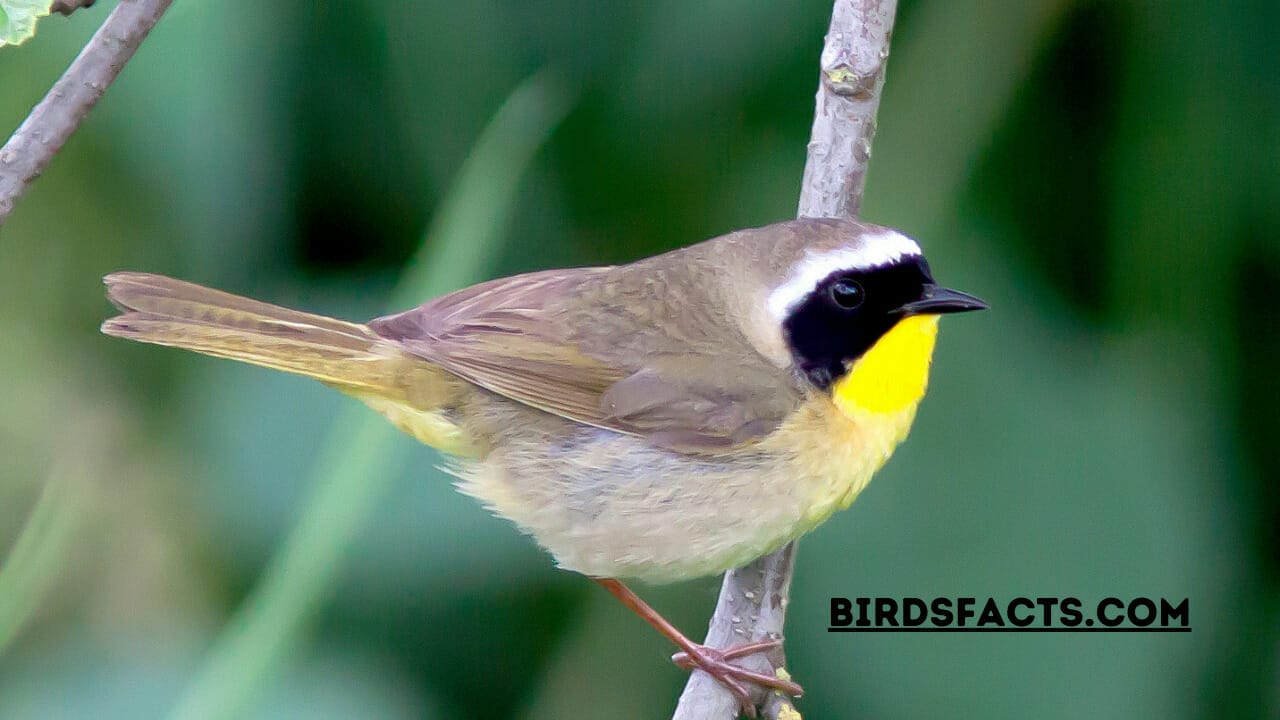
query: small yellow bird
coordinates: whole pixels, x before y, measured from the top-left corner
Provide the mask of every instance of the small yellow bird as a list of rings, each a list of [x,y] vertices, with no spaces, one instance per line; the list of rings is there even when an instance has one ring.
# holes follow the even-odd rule
[[[745,564],[806,533],[852,502],[907,434],[924,393],[940,314],[984,309],[982,300],[936,285],[917,243],[892,229],[852,221],[803,219],[740,231],[625,265],[541,271],[490,281],[439,297],[409,311],[358,324],[274,306],[158,275],[124,272],[105,277],[109,299],[124,312],[101,326],[105,334],[185,349],[309,376],[358,398],[418,440],[456,456],[459,488],[533,537],[562,567],[592,577],[680,647],[687,663],[704,669],[735,693],[749,716],[754,714],[744,681],[799,695],[796,683],[746,670],[729,661],[773,646],[768,641],[721,651],[692,642],[620,582],[624,577],[664,583],[714,574]]]

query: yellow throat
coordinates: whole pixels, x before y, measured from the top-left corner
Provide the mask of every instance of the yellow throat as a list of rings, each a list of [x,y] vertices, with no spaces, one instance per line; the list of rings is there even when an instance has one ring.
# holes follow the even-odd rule
[[[859,358],[833,388],[833,401],[842,414],[851,418],[864,413],[889,414],[912,408],[921,400],[927,388],[929,368],[936,339],[939,315],[921,315],[908,317],[900,321]]]

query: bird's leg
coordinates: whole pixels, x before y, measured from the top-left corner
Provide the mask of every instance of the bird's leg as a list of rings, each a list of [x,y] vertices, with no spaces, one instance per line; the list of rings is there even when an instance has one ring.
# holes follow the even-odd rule
[[[672,657],[676,664],[687,669],[697,668],[706,672],[731,691],[738,700],[745,715],[754,718],[756,714],[755,706],[742,682],[749,682],[794,696],[800,696],[803,691],[799,685],[781,678],[751,671],[733,664],[729,661],[775,648],[781,643],[777,640],[764,641],[735,646],[722,650],[694,643],[620,581],[606,578],[592,578],[634,612],[683,650]]]

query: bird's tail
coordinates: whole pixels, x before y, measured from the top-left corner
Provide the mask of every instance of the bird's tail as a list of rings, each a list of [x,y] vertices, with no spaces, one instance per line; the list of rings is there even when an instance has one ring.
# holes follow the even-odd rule
[[[137,341],[175,347],[311,377],[354,394],[370,394],[397,400],[403,393],[402,369],[406,357],[391,343],[379,337],[366,326],[276,306],[159,275],[121,271],[104,277],[108,297],[123,313],[104,322],[101,328],[105,334]]]
[[[455,405],[462,387],[461,381],[434,365],[401,349],[397,342],[379,336],[367,326],[280,307],[163,276],[124,271],[104,277],[109,299],[124,312],[102,323],[104,334],[143,342],[176,347],[314,378],[357,398],[388,418],[395,426],[429,445],[454,454],[473,454],[475,450],[463,430],[448,416],[447,409]]]

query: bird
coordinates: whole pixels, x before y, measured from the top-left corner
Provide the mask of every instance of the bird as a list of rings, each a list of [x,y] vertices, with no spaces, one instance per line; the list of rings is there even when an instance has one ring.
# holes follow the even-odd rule
[[[563,568],[594,580],[679,647],[678,664],[705,670],[734,694],[748,717],[756,714],[746,686],[751,683],[797,696],[803,689],[792,680],[749,671],[732,661],[778,646],[775,639],[720,650],[693,642],[641,599],[625,582],[669,583],[717,574],[748,563],[811,531],[837,511],[850,505],[908,434],[927,386],[940,315],[987,308],[979,298],[937,285],[918,243],[896,230],[852,219],[801,219],[744,229],[626,264],[543,270],[483,282],[433,299],[413,309],[359,323],[293,310],[155,274],[121,271],[104,277],[108,299],[122,312],[101,324],[105,335],[188,350],[307,376],[360,400],[410,436],[447,454],[459,489],[533,538]]]

